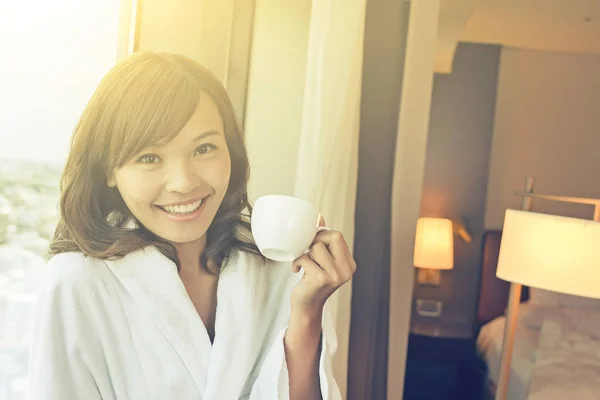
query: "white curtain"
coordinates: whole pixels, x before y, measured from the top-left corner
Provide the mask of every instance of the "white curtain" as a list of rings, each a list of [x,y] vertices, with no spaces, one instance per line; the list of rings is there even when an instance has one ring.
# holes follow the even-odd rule
[[[313,1],[310,26],[302,124],[299,145],[299,155],[294,196],[310,201],[320,209],[329,227],[342,232],[351,248],[354,240],[354,216],[357,181],[359,125],[364,29],[366,0],[329,0],[325,1]],[[338,347],[334,362],[334,372],[344,398],[346,391],[351,285],[347,284],[328,302],[327,310],[333,318],[338,339]]]

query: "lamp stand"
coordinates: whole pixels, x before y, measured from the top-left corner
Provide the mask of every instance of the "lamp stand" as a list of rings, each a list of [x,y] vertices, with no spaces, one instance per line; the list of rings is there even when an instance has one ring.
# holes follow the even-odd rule
[[[499,379],[495,397],[495,400],[506,400],[510,375],[512,354],[518,318],[518,310],[520,302],[522,289],[522,284],[511,283],[507,308],[507,316],[503,339]],[[521,202],[521,209],[527,211],[531,211],[533,199],[531,196],[523,196]],[[525,194],[533,194],[534,181],[531,177],[526,180]]]
[[[511,365],[512,353],[517,325],[518,313],[522,289],[522,284],[511,283],[510,288],[507,310],[507,316],[502,347],[502,354],[498,384],[495,399],[498,400],[506,400],[507,396]]]

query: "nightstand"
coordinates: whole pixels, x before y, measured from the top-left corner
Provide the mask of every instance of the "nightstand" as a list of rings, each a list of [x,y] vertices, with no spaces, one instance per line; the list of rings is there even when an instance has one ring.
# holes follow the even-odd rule
[[[455,324],[436,321],[412,325],[409,338],[405,381],[404,400],[474,400],[479,398],[481,392],[480,379],[477,370],[477,361],[475,347],[475,338],[472,326],[468,324]]]

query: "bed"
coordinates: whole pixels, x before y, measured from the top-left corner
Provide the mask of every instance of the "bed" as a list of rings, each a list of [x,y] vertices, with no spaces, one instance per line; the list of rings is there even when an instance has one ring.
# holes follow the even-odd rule
[[[509,399],[526,399],[528,390],[528,383],[530,374],[533,368],[536,348],[539,340],[539,331],[528,328],[521,324],[517,329],[515,345],[513,349],[513,353],[511,365],[512,370],[509,383],[508,396]],[[505,323],[505,317],[498,317],[483,326],[478,336],[477,344],[480,354],[487,368],[486,378],[487,396],[491,398],[495,390],[499,373],[503,335]]]
[[[512,358],[507,398],[511,400],[600,399],[600,301],[524,287],[522,294]],[[508,301],[509,284],[495,277],[502,232],[498,231],[486,231],[484,235],[480,289],[477,316],[478,329],[477,346],[481,364],[485,366],[485,399],[493,399],[498,379],[505,320],[504,312]]]

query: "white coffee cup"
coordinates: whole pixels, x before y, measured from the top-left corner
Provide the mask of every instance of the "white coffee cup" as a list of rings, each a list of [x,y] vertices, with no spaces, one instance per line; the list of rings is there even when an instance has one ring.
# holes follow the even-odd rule
[[[313,205],[306,201],[283,195],[268,195],[260,197],[255,201],[251,219],[251,227],[254,240],[262,254],[269,259],[282,262],[291,262],[306,252],[319,231],[329,229],[324,227],[319,228],[320,213]]]

